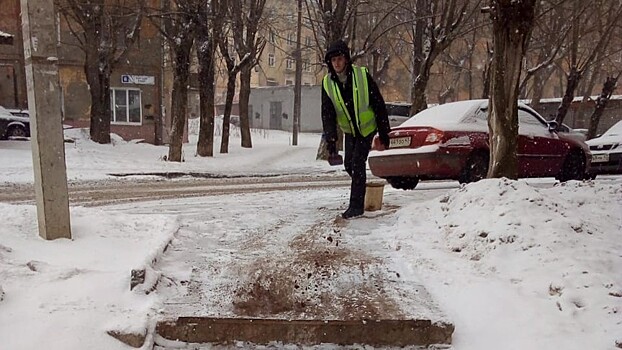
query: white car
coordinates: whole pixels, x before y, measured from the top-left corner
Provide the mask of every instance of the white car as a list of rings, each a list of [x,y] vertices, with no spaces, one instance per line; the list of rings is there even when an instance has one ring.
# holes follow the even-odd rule
[[[592,176],[599,174],[622,174],[622,121],[618,121],[602,135],[596,138],[586,141],[592,154],[592,160],[589,172]]]

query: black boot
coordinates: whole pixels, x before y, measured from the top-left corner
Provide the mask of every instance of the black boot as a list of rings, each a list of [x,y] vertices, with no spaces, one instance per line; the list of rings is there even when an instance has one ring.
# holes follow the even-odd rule
[[[348,219],[357,217],[363,215],[365,209],[361,208],[349,207],[346,211],[342,213],[342,217],[345,219]]]

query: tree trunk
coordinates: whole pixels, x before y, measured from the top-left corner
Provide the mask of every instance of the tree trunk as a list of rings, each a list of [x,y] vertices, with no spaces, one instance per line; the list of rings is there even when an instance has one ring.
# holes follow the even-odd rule
[[[215,47],[213,39],[201,37],[197,41],[197,55],[199,63],[199,84],[200,106],[200,119],[199,136],[197,146],[197,155],[204,157],[212,157],[214,152],[214,103],[215,87],[214,89],[215,78],[214,61]]]
[[[616,77],[607,77],[603,86],[603,88],[596,102],[596,106],[594,111],[590,117],[590,122],[588,132],[587,139],[591,139],[596,137],[599,122],[609,100],[615,89],[616,85],[619,75]]]
[[[181,44],[174,47],[175,62],[174,67],[174,76],[171,107],[172,121],[172,127],[170,137],[168,160],[171,161],[182,162],[182,156],[183,137],[187,118],[187,109],[190,57],[192,45],[192,39],[185,38]]]
[[[518,112],[517,105],[519,94],[519,86],[522,63],[534,18],[536,0],[531,0],[520,2],[493,0],[493,60],[491,82],[492,94],[489,105],[489,132],[490,154],[489,169],[487,177],[492,178],[506,177],[512,179],[518,179],[518,160],[517,156],[518,136]]]
[[[588,104],[590,98],[596,84],[600,72],[597,72],[597,67],[591,67],[590,69],[591,73],[588,80],[581,80],[587,85],[582,89],[582,93],[583,97],[575,113],[573,118],[573,122],[570,127],[577,127],[577,121],[582,128],[585,125],[589,125],[589,116],[585,115],[590,111],[586,111]]]
[[[294,100],[294,106],[292,134],[292,146],[298,146],[298,136],[300,124],[301,110],[301,98],[302,76],[301,40],[302,18],[302,0],[298,0],[297,7],[297,35],[295,61],[296,66],[295,69],[295,77]]]
[[[91,97],[90,128],[90,136],[92,141],[102,144],[110,144],[111,109],[110,90],[110,66],[105,62],[102,64],[98,58],[97,48],[93,47],[88,49],[84,67]]]
[[[226,98],[224,111],[223,116],[223,128],[221,142],[220,153],[228,153],[228,148],[230,132],[230,118],[235,90],[236,79],[237,73],[231,71],[228,76]]]
[[[553,66],[547,67],[541,70],[533,76],[533,83],[532,96],[530,104],[531,108],[538,110],[540,106],[540,102],[542,98],[544,92],[544,88],[546,84],[554,70]],[[545,116],[546,119],[552,119],[551,116]]]
[[[241,135],[241,146],[244,148],[252,148],[252,142],[250,130],[249,109],[250,87],[251,72],[253,67],[249,63],[240,69],[240,81],[239,104],[239,112]]]
[[[567,85],[565,93],[559,106],[557,112],[555,119],[559,125],[560,124],[563,123],[565,117],[572,102],[574,98],[574,93],[582,77],[582,73],[575,67],[571,67],[569,74],[567,76]]]
[[[411,89],[411,99],[412,103],[410,115],[418,114],[417,113],[426,109],[427,107],[426,88],[429,80],[431,64],[429,60],[426,60],[422,65],[421,70],[419,74],[414,80],[413,85]]]
[[[411,90],[410,92],[412,105],[411,106],[410,115],[413,115],[427,108],[427,101],[425,92],[429,78],[429,69],[426,69],[427,62],[430,62],[426,55],[424,44],[425,31],[427,24],[427,20],[426,16],[428,13],[426,4],[426,0],[416,0],[416,10],[419,17],[416,21],[413,36],[413,50],[412,73],[413,71]],[[427,77],[423,76],[427,74]]]
[[[491,74],[493,58],[493,54],[490,50],[487,42],[487,56],[488,58],[484,67],[482,74],[483,86],[482,91],[481,98],[485,99],[489,99],[490,96]]]

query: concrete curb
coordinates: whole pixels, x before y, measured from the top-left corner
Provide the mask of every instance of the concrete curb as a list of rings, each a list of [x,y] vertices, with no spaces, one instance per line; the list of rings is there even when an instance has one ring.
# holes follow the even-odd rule
[[[257,344],[267,344],[271,342],[281,342],[285,344],[314,345],[325,343],[344,345],[361,344],[375,346],[404,346],[413,345],[426,346],[436,344],[451,344],[454,328],[453,324],[445,323],[433,323],[429,320],[300,320],[270,319],[191,317],[180,317],[175,320],[159,322],[156,328],[156,332],[160,337],[173,341],[180,341],[190,343],[209,343],[228,344],[238,341],[245,341]]]

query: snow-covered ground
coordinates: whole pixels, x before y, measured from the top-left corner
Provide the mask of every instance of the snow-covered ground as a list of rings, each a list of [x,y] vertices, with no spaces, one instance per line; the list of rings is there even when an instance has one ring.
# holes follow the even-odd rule
[[[595,181],[560,184],[551,179],[510,181],[505,179],[486,180],[464,186],[453,185],[443,193],[423,199],[411,193],[387,189],[386,203],[396,205],[386,215],[353,220],[348,222],[369,234],[347,237],[373,254],[377,249],[402,277],[420,280],[456,327],[452,349],[614,349],[622,347],[622,222],[622,176],[600,176]],[[71,208],[73,239],[48,242],[38,238],[35,206],[0,204],[0,349],[20,350],[57,349],[130,349],[105,332],[151,330],[163,304],[158,293],[144,294],[139,290],[129,291],[130,269],[148,266],[187,221],[180,209],[156,211],[168,204],[150,202],[147,215],[136,202],[132,211],[111,207]],[[314,159],[320,135],[300,135],[300,146],[291,146],[291,134],[274,131],[253,133],[253,149],[241,149],[237,135],[232,138],[230,153],[205,159],[194,156],[196,136],[184,147],[185,163],[173,164],[161,160],[168,148],[116,140],[112,145],[96,145],[84,138],[82,130],[71,130],[76,142],[66,145],[68,176],[71,181],[110,179],[109,173],[192,171],[225,173],[300,173],[329,172],[335,169]],[[28,141],[0,141],[0,183],[32,182],[32,167]],[[344,207],[348,188],[304,192],[305,201],[284,202],[291,220],[304,220],[310,203],[323,203],[337,214]],[[240,196],[219,196],[218,213],[239,220],[250,219],[259,231],[273,225],[274,217],[239,208]],[[194,224],[206,224],[215,216],[209,213],[214,197],[199,207],[207,216]],[[197,210],[201,198],[188,199],[188,211]],[[218,235],[237,228],[222,225]],[[151,349],[153,338],[148,335],[144,349]],[[259,193],[251,196],[259,201],[268,197]],[[257,205],[249,196],[246,205]]]

